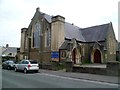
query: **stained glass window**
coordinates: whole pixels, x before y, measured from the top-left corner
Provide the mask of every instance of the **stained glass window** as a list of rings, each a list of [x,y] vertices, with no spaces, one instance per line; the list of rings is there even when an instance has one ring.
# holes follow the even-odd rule
[[[47,29],[45,35],[45,45],[46,47],[50,46],[50,30]]]
[[[39,48],[40,46],[40,38],[41,30],[41,26],[39,22],[37,22],[34,27],[34,31],[33,36],[34,37],[33,44],[34,48]]]
[[[49,46],[50,42],[49,38],[50,40],[50,31],[48,29],[47,34],[47,39],[46,43],[47,41],[47,46]]]

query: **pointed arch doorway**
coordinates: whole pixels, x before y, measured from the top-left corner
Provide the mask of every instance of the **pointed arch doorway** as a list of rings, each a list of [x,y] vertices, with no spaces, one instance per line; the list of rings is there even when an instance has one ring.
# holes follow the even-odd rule
[[[96,63],[101,63],[101,54],[100,50],[96,49],[94,52],[93,59],[95,64]]]
[[[75,65],[76,63],[76,55],[77,51],[75,47],[72,52],[72,60]]]

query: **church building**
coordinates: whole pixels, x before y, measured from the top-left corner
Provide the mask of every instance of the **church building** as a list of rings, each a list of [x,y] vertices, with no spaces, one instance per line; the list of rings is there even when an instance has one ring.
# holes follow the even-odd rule
[[[20,59],[31,59],[36,60],[40,63],[48,63],[52,61],[60,62],[71,61],[75,64],[79,64],[79,65],[86,62],[93,63],[105,63],[108,61],[115,61],[116,59],[117,41],[115,36],[113,27],[111,22],[109,23],[94,26],[85,28],[81,28],[73,24],[69,23],[65,21],[65,17],[59,15],[55,16],[51,16],[42,12],[41,12],[39,8],[37,8],[35,13],[28,27],[29,28],[22,28],[21,31],[21,40],[20,55]]]

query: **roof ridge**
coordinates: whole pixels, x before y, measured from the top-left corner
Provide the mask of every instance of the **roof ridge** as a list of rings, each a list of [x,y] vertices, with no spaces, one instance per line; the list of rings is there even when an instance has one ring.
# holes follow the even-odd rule
[[[80,27],[69,22],[64,21],[66,22],[64,23],[67,23],[76,27],[82,29]],[[52,19],[53,15],[45,14],[47,13],[40,12],[40,13],[50,16]]]
[[[108,29],[109,26],[111,23],[112,22],[103,24],[91,26],[84,28],[80,28],[80,27],[69,22],[66,22],[65,20],[65,38],[69,39],[76,38],[76,40],[84,42],[92,42],[96,40],[99,41],[104,40],[105,36],[106,35],[102,32],[106,32],[105,29]],[[47,23],[52,23],[52,18],[53,16],[46,13],[40,12],[42,11],[37,10],[37,12],[35,14],[38,12],[38,13],[43,15],[43,17],[49,22]],[[100,35],[101,36],[98,35],[99,33]]]
[[[73,26],[79,28],[77,29],[82,29],[80,27],[71,23],[67,22],[64,23],[67,23]]]
[[[2,55],[3,54],[7,51],[7,49],[6,47],[4,51],[2,51]]]
[[[18,47],[7,47],[10,48],[20,48]]]
[[[107,24],[103,24],[92,26],[90,26],[85,28],[81,28],[81,30],[83,30],[88,28],[99,27],[100,26],[109,25],[111,23],[105,23]]]

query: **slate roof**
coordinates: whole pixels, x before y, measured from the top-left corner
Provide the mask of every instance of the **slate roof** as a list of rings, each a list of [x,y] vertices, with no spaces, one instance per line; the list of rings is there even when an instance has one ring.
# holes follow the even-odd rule
[[[66,22],[65,25],[65,38],[69,39],[73,39],[74,38],[78,41],[86,42],[85,41],[85,40],[79,27],[76,26]]]
[[[93,42],[100,41],[104,41],[106,37],[106,33],[109,27],[109,25],[110,23],[105,24],[101,25],[94,26],[86,28],[80,28],[67,22],[65,22],[65,38],[69,39],[73,39],[74,37],[77,41],[86,42]],[[50,23],[52,22],[51,18],[53,17],[49,15],[44,13],[44,16],[46,20]]]
[[[7,49],[6,47],[2,53],[3,56],[8,56],[10,52],[11,54],[12,52],[12,55],[14,58],[17,53],[17,48],[15,47],[8,47]]]
[[[53,17],[49,15],[44,13],[44,16],[46,20],[50,23],[53,21],[50,19]]]
[[[9,47],[8,46],[7,51],[15,53],[17,52],[17,48],[15,47]]]
[[[85,42],[85,40],[83,36],[82,35],[80,28],[67,22],[65,22],[65,38],[69,39],[73,39],[74,38],[79,41]],[[44,13],[44,16],[46,20],[50,23],[51,23],[51,18],[53,17]]]
[[[63,50],[68,49],[66,50],[70,50],[70,46],[69,41],[65,40],[67,41],[64,41],[64,42],[60,47],[59,49]]]
[[[86,42],[90,42],[103,41],[105,40],[107,31],[109,27],[109,23],[107,24],[99,25],[86,28],[80,30],[82,30],[82,34],[84,37]]]

